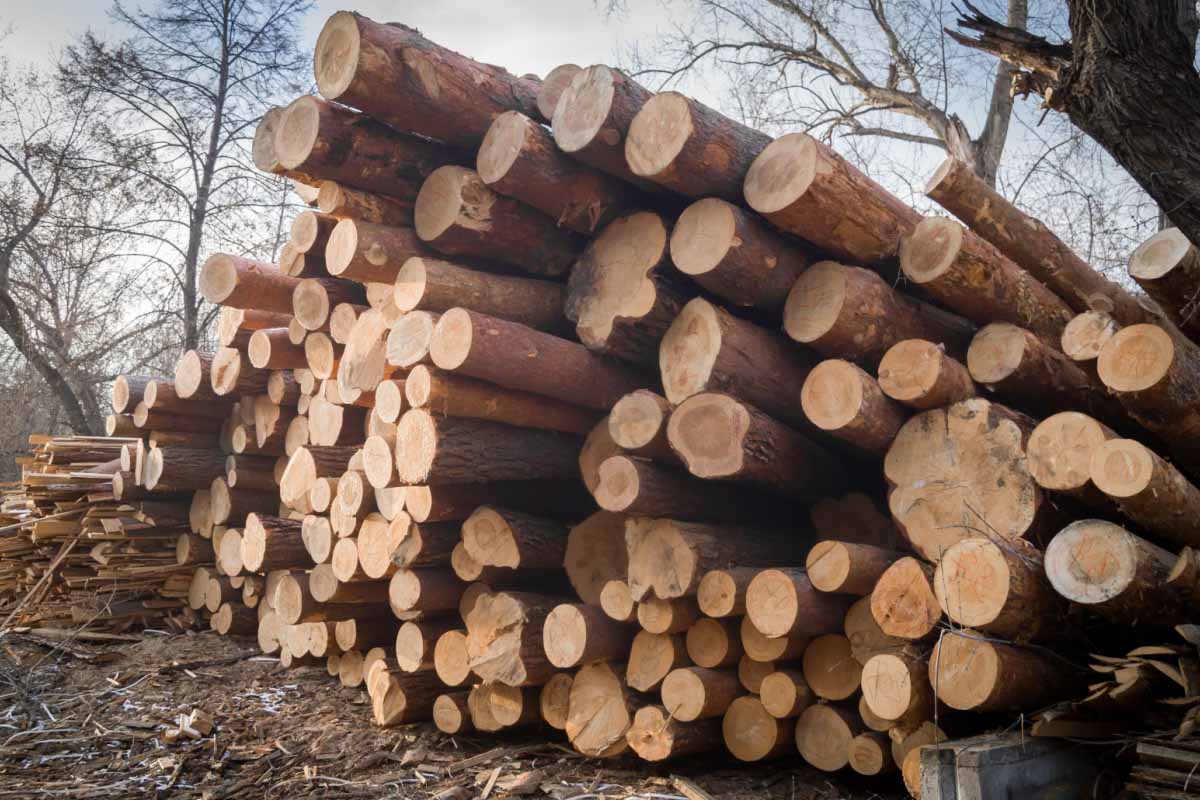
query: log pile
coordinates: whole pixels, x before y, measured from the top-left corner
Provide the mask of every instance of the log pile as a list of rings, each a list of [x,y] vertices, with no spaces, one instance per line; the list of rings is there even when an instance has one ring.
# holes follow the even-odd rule
[[[316,206],[298,214],[277,265],[213,254],[199,279],[205,298],[221,306],[217,351],[183,353],[173,376],[121,379],[113,392],[120,471],[95,486],[146,505],[169,499],[189,511],[176,553],[188,570],[187,605],[220,633],[252,635],[285,665],[321,664],[345,686],[365,686],[380,726],[431,718],[447,734],[543,726],[591,758],[633,753],[649,762],[721,750],[744,762],[798,753],[819,770],[898,775],[917,794],[922,749],[1079,697],[1088,650],[1124,645],[1155,626],[1185,624],[1200,593],[1200,348],[1191,340],[1195,250],[1171,237],[1140,250],[1130,268],[1154,303],[1106,281],[1034,220],[952,164],[940,169],[929,193],[964,222],[921,216],[823,144],[799,132],[773,140],[675,92],[655,94],[606,65],[558,70],[543,83],[448,51],[409,28],[340,11],[328,21],[315,46],[317,97],[303,97],[263,118],[255,138],[256,163],[297,182]],[[1143,697],[1161,672],[1191,695],[1195,659],[1170,648],[1117,661],[1096,701]],[[12,502],[58,508],[30,485]]]

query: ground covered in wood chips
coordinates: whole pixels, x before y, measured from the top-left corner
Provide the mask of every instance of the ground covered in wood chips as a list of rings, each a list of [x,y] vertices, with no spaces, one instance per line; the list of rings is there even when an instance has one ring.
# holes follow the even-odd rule
[[[317,666],[282,671],[276,660],[261,656],[251,640],[208,633],[120,638],[107,642],[53,641],[14,632],[0,635],[0,797],[124,798],[133,797],[205,798],[386,797],[458,800],[519,796],[577,800],[632,798],[675,800],[786,798],[790,800],[900,797],[891,787],[828,776],[805,767],[797,758],[750,767],[713,757],[658,767],[631,760],[600,762],[582,758],[566,747],[559,732],[535,731],[501,737],[448,737],[428,723],[383,730],[373,726],[366,692],[344,688]],[[196,710],[210,714],[215,726],[210,735],[167,742],[179,716]]]

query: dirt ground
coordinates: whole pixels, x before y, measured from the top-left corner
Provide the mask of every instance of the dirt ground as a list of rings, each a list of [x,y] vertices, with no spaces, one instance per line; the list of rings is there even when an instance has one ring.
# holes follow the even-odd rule
[[[12,632],[0,636],[0,798],[250,798],[388,797],[451,800],[520,796],[575,800],[610,798],[681,800],[772,798],[807,800],[901,797],[892,787],[828,776],[805,767],[798,758],[751,767],[714,757],[654,767],[632,759],[604,762],[585,759],[569,749],[559,732],[546,729],[503,737],[448,737],[427,723],[382,730],[373,724],[366,692],[344,688],[317,666],[283,671],[276,660],[261,656],[251,640],[200,633],[167,636],[154,634],[106,643],[59,642]],[[178,716],[198,709],[210,714],[216,725],[211,735],[169,743],[166,736]]]

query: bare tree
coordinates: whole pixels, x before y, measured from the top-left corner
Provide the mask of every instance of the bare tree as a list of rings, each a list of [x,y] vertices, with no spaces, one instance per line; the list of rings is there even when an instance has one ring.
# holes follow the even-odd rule
[[[270,248],[264,211],[278,206],[282,195],[277,180],[255,171],[248,151],[257,120],[273,101],[298,94],[308,79],[308,56],[297,47],[300,26],[312,0],[161,0],[150,10],[130,10],[119,2],[112,9],[112,18],[133,33],[125,42],[111,46],[90,33],[68,50],[62,69],[63,80],[82,94],[103,98],[123,127],[119,135],[134,137],[154,156],[141,171],[152,189],[159,212],[144,219],[136,231],[156,247],[151,256],[173,271],[180,298],[185,347],[195,347],[215,312],[202,315],[196,279],[202,254],[215,247],[254,254]]]
[[[690,0],[697,14],[691,25],[681,25],[647,58],[639,58],[639,74],[670,80],[713,60],[732,73],[747,117],[760,124],[793,125],[856,136],[877,136],[941,149],[970,164],[988,182],[994,184],[1008,134],[1012,109],[1010,68],[1003,64],[997,69],[986,98],[986,113],[976,136],[952,107],[956,102],[977,109],[980,99],[964,96],[964,72],[978,73],[978,64],[944,47],[945,3],[916,0]],[[1007,0],[1008,21],[1014,28],[1024,28],[1028,19],[1028,0]]]

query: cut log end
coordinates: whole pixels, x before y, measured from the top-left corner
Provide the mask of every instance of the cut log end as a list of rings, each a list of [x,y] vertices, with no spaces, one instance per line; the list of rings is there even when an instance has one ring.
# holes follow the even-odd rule
[[[1055,590],[1070,601],[1086,605],[1101,604],[1120,596],[1136,578],[1139,559],[1135,537],[1116,524],[1094,519],[1076,521],[1056,535],[1047,547],[1044,562],[1045,572]]]
[[[1046,489],[1067,492],[1081,489],[1088,485],[1093,454],[1110,438],[1107,429],[1092,417],[1079,412],[1067,411],[1046,418],[1032,431],[1027,448],[1028,469],[1035,482]]]
[[[276,155],[281,165],[288,170],[302,166],[313,150],[319,138],[322,100],[313,96],[304,96],[297,99],[285,108],[276,131],[275,145]],[[329,95],[324,96],[331,99]]]
[[[337,12],[326,22],[319,35],[314,52],[314,71],[318,90],[323,97],[333,101],[346,91],[354,80],[358,70],[360,43],[360,34],[355,15],[349,12]]]
[[[1156,280],[1167,274],[1184,260],[1192,249],[1192,244],[1178,228],[1171,227],[1160,231],[1140,245],[1131,255],[1128,267],[1129,275],[1135,279]]]
[[[663,387],[668,401],[677,404],[707,388],[722,344],[722,335],[716,308],[706,300],[698,297],[687,303],[668,329],[660,344],[659,363]]]
[[[967,354],[967,366],[971,375],[977,382],[987,385],[998,384],[1013,375],[1020,366],[1024,357],[1027,341],[1025,331],[1018,327],[1007,323],[993,323],[982,328],[973,338]]]
[[[1110,439],[1099,444],[1093,451],[1089,469],[1091,479],[1101,491],[1110,496],[1120,498],[1134,497],[1147,489],[1154,477],[1156,460],[1154,454],[1141,443],[1131,439]]]
[[[811,265],[793,284],[784,307],[784,328],[789,337],[798,342],[807,343],[818,341],[832,329],[840,318],[846,298],[846,269],[840,264],[828,260]]]
[[[464,173],[471,172],[460,167],[446,166],[433,171],[422,184],[414,210],[414,226],[418,236],[424,241],[434,241],[456,223],[465,206],[464,189],[470,189],[471,183],[463,180]]]
[[[742,439],[749,427],[750,419],[744,408],[733,398],[717,394],[704,394],[691,397],[674,410],[668,422],[668,435],[672,445],[682,458],[692,474],[704,478],[714,478],[736,474],[741,468],[743,456]]]
[[[214,304],[220,304],[232,295],[238,284],[238,271],[235,257],[222,253],[218,253],[209,257],[202,266],[198,281],[198,287],[203,298]]]
[[[902,270],[914,283],[923,284],[934,280],[942,275],[953,265],[963,243],[964,229],[958,222],[945,217],[926,217],[917,225],[912,234],[904,239],[900,249]]]
[[[1100,352],[1097,365],[1099,375],[1104,384],[1115,392],[1134,392],[1146,390],[1159,382],[1168,373],[1175,356],[1175,345],[1170,335],[1157,325],[1139,324],[1124,328],[1113,336]]]
[[[726,711],[722,723],[723,737],[727,748],[734,757],[743,762],[756,762],[786,752],[789,744],[789,725],[769,714],[757,697],[743,696],[734,700]]]
[[[802,713],[796,725],[796,744],[802,757],[815,768],[828,772],[834,772],[848,765],[851,742],[859,731],[851,722],[847,713],[833,706],[825,705],[811,706]]]
[[[670,243],[672,261],[681,272],[690,275],[703,275],[715,269],[723,260],[729,251],[738,244],[735,240],[736,224],[733,207],[727,202],[716,198],[705,198],[689,206],[679,217],[673,229]]]
[[[649,390],[638,390],[622,397],[613,407],[608,417],[609,434],[618,447],[630,450],[636,450],[651,444],[663,431],[668,413],[665,400]]]
[[[563,92],[582,68],[572,63],[557,65],[548,73],[543,80],[537,96],[537,107],[543,118],[547,121],[552,120],[560,98]]]
[[[668,91],[656,94],[645,103],[630,124],[625,143],[625,158],[632,172],[638,176],[651,178],[670,168],[695,130],[689,102],[685,96],[677,92]]]
[[[505,177],[522,151],[530,125],[534,124],[529,118],[517,111],[509,111],[498,116],[489,128],[480,146],[476,161],[476,169],[481,179],[488,185],[496,183]]]
[[[1073,360],[1083,362],[1096,360],[1105,345],[1119,329],[1118,323],[1107,312],[1089,311],[1074,316],[1064,328],[1060,342],[1063,353]]]
[[[556,143],[562,151],[569,154],[581,150],[606,133],[601,129],[607,119],[614,95],[614,74],[610,68],[602,65],[594,65],[581,70],[574,75],[567,88],[562,91],[553,116],[553,131]],[[611,147],[619,143],[619,133],[616,141],[606,141]]]
[[[814,140],[806,134],[789,134],[774,141],[760,153],[747,172],[743,188],[746,201],[755,211],[764,214],[776,212],[788,207],[807,192],[816,174],[818,155]]]
[[[932,569],[914,557],[904,557],[893,563],[880,578],[871,596],[871,613],[881,629],[888,635],[913,640],[920,639],[930,634],[941,617],[942,611],[930,583]]]
[[[453,308],[441,315],[433,329],[428,351],[433,362],[441,369],[453,370],[461,366],[470,354],[473,335],[473,325],[467,309]]]
[[[801,394],[801,403],[804,413],[815,426],[823,430],[834,431],[840,430],[858,418],[863,413],[863,382],[860,376],[861,370],[850,362],[838,359],[828,359],[815,366],[805,380]]]

